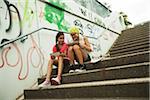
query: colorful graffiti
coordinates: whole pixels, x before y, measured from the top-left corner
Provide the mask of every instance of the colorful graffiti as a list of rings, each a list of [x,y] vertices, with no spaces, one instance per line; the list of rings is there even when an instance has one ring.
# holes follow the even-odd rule
[[[1,5],[0,10],[1,8],[1,12],[2,10],[4,14],[5,12],[4,16],[3,16],[2,15],[0,20],[2,20],[2,17],[4,17],[3,19],[5,19],[0,23],[4,22],[2,23],[8,22],[8,27],[6,26],[7,24],[3,26],[5,26],[6,27],[0,30],[4,30],[5,31],[1,33],[5,34],[0,38],[0,44],[2,44],[18,37],[22,36],[23,34],[23,27],[28,27],[33,28],[32,24],[33,24],[35,19],[35,15],[34,11],[35,9],[28,4],[30,4],[29,0],[27,0],[24,2],[23,2],[19,0],[18,1],[17,3],[12,2],[7,0],[3,0],[3,5]]]
[[[33,22],[33,20],[35,16],[35,14],[32,7],[28,4],[30,4],[29,0],[25,0],[24,4],[25,3],[23,6],[22,3],[20,0],[18,2],[18,7],[22,8],[23,9],[23,13],[22,26],[25,26],[23,25],[28,23],[28,27],[31,27]]]
[[[28,37],[27,39],[32,41],[32,46],[26,49],[27,51],[27,55],[20,51],[23,51],[19,49],[22,49],[18,47],[18,43],[21,43],[21,42],[17,42],[13,42],[8,45],[4,46],[0,48],[0,67],[1,69],[5,66],[15,67],[20,66],[20,69],[18,73],[18,79],[21,80],[25,80],[27,77],[29,73],[29,69],[31,65],[32,66],[36,68],[39,68],[39,74],[42,75],[42,69],[44,62],[44,56],[41,50],[38,46],[38,45],[32,35],[30,40]],[[7,0],[3,0],[3,5],[1,5],[1,11],[6,12],[4,15],[5,16],[1,16],[0,21],[1,21],[0,23],[4,23],[0,25],[2,25],[7,21],[9,22],[7,28],[7,25],[4,25],[3,29],[4,31],[3,33],[4,35],[1,34],[1,37],[0,44],[2,44],[6,42],[16,38],[22,36],[23,32],[23,25],[29,23],[30,26],[32,22],[32,20],[34,17],[34,15],[32,9],[30,8],[28,0],[25,1],[24,4],[19,0],[18,1],[18,3],[11,2]],[[12,55],[12,51],[15,51],[16,54],[13,54],[17,56],[16,60],[13,61],[9,60],[13,58],[9,57]],[[32,63],[34,62],[32,56],[34,56],[37,55],[39,60],[39,63],[38,60],[36,64]],[[24,9],[23,10],[23,15],[20,8],[21,7],[26,8]],[[17,32],[13,30],[18,30],[19,28],[19,33],[15,33]],[[15,27],[12,25],[17,25],[18,24],[19,27]],[[22,57],[26,55],[27,56],[26,59],[25,59]],[[24,45],[26,43],[24,42],[22,42],[23,44],[21,45]],[[2,20],[2,17],[4,17],[4,20]],[[28,61],[25,63],[23,62]],[[12,24],[15,23],[16,23],[16,24]],[[10,33],[12,34],[7,34]],[[19,22],[17,23],[15,22]],[[24,19],[21,19],[22,18]],[[13,36],[14,35],[16,36]],[[12,38],[9,38],[10,37]]]
[[[64,13],[65,12],[58,9],[46,4],[45,9],[45,16],[46,20],[50,23],[55,23],[58,27],[59,30],[62,30],[67,31],[68,29],[67,21],[66,23],[64,16],[65,18]],[[49,2],[56,6],[61,7],[59,8],[65,9],[65,7],[66,5],[59,0],[49,0]]]
[[[44,56],[40,49],[35,41],[35,40],[31,34],[32,45],[27,51],[27,53],[26,60],[23,59],[23,55],[21,51],[17,45],[16,43],[13,43],[9,46],[3,48],[1,52],[1,61],[0,68],[2,68],[7,65],[7,66],[14,67],[20,66],[20,69],[18,75],[18,79],[20,80],[24,80],[28,77],[29,71],[30,66],[33,66],[35,68],[40,68],[39,73],[40,74],[42,75],[43,74],[42,69],[42,68],[44,64]],[[10,63],[9,59],[8,61],[9,55],[8,57],[9,53],[10,52],[12,51],[10,50],[14,50],[16,51],[16,55],[14,56],[17,56],[16,61],[14,64],[10,64],[13,62]],[[32,59],[33,54],[34,54],[36,53],[39,58],[39,61],[36,66],[33,62],[33,57]],[[24,76],[22,76],[23,68],[24,67],[26,67],[26,71]],[[24,64],[24,61],[27,61],[27,64],[26,65],[28,66],[24,66],[25,62]]]
[[[7,8],[5,19],[7,19],[7,10],[9,14],[9,25],[7,29],[6,28],[6,33],[10,32],[12,28],[12,12],[14,12],[10,9],[13,8],[15,9],[15,14],[16,12],[19,22],[19,29],[20,29],[19,33],[17,37],[21,36],[22,34],[22,28],[21,17],[19,11],[15,5],[6,0],[3,0]],[[11,39],[5,38],[3,38],[0,42],[0,44],[4,44],[3,43],[8,41]]]

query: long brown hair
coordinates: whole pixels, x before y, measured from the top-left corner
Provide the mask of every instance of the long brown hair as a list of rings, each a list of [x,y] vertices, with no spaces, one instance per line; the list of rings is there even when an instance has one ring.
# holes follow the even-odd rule
[[[57,51],[61,51],[60,50],[58,46],[58,39],[61,35],[65,35],[64,34],[63,32],[58,32],[56,36],[56,47]]]

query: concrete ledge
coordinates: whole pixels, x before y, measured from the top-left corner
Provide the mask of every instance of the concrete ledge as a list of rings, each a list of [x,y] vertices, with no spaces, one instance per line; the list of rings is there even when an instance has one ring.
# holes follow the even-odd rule
[[[42,89],[36,89],[28,90],[24,90],[24,95],[25,99],[42,99],[51,98],[55,99],[70,98],[101,98],[108,97],[106,98],[117,97],[133,97],[138,98],[136,97],[144,98],[148,98],[149,96],[149,88],[150,78],[130,78],[132,79],[127,79],[113,80],[105,81],[89,82],[81,83],[67,84],[56,86],[52,86],[48,88]]]

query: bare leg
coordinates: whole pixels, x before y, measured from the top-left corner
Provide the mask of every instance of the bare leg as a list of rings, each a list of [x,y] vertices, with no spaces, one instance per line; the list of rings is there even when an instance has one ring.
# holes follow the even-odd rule
[[[75,51],[76,56],[79,61],[80,64],[83,64],[83,53],[82,55],[81,49],[78,45],[74,45],[73,47],[74,53]]]
[[[83,62],[87,59],[88,55],[89,54],[87,54],[81,49],[82,54],[83,58]]]
[[[70,46],[68,49],[68,56],[70,59],[70,64],[73,65],[74,63],[74,55],[73,46]]]
[[[54,61],[51,59],[50,59],[48,63],[48,68],[47,72],[46,81],[50,81],[50,79],[52,71],[52,66]]]
[[[60,81],[61,79],[62,72],[63,66],[63,57],[60,56],[58,60],[58,72],[57,77]]]

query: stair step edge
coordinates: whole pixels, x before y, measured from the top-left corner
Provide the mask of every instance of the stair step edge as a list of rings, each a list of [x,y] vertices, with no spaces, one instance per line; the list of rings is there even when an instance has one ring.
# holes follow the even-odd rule
[[[141,83],[145,83],[150,82],[150,77],[145,77],[143,78],[135,78],[125,79],[111,80],[100,81],[88,82],[78,83],[74,83],[64,84],[56,86],[53,86],[42,88],[42,90],[49,89],[57,89],[70,88],[74,88],[85,87],[100,86],[116,85],[129,84]],[[38,89],[29,89],[32,90],[40,90]]]

